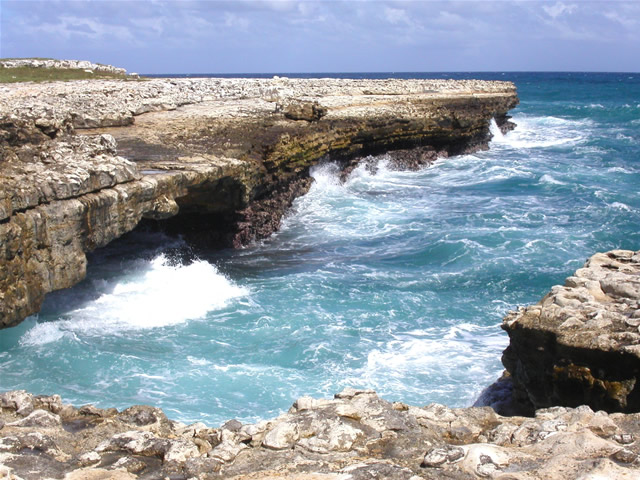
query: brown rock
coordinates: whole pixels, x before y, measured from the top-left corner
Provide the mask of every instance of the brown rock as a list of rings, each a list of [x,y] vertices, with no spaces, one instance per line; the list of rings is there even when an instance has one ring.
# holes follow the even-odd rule
[[[503,362],[513,380],[515,397],[530,410],[554,405],[577,406],[585,404],[596,410],[640,412],[640,334],[633,321],[640,299],[639,277],[640,273],[640,252],[616,250],[609,252],[596,254],[562,286],[553,287],[550,293],[537,304],[509,314],[503,322],[503,328],[509,333],[510,344],[503,356]]]
[[[41,84],[13,84],[3,88],[0,97],[0,271],[0,327],[11,326],[38,311],[46,293],[74,285],[85,277],[87,252],[105,245],[143,222],[152,227],[186,235],[195,245],[240,247],[279,229],[281,219],[295,198],[307,192],[310,185],[309,168],[329,158],[343,163],[372,154],[419,147],[421,152],[409,156],[402,168],[415,168],[432,160],[436,152],[445,155],[487,148],[490,118],[502,119],[518,102],[513,84],[505,82],[416,80],[273,79],[159,79],[140,82],[98,80]],[[274,108],[276,103],[288,106],[284,116]],[[290,121],[287,117],[309,120],[305,122]]]

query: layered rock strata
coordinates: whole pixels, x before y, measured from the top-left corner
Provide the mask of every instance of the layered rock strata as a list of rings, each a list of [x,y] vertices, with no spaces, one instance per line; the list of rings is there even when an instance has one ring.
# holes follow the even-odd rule
[[[12,326],[39,309],[45,293],[74,285],[86,275],[86,252],[104,245],[136,227],[143,219],[161,228],[178,231],[208,246],[240,246],[267,236],[279,227],[280,219],[295,198],[309,189],[309,167],[326,160],[349,162],[366,155],[401,149],[413,150],[406,166],[415,167],[433,160],[437,154],[446,155],[486,148],[491,117],[508,128],[508,112],[518,100],[512,83],[469,81],[294,80],[276,77],[272,79],[160,79],[136,82],[98,80],[39,84],[14,84],[0,88],[0,269],[0,327]]]
[[[76,408],[63,404],[58,396],[38,397],[19,391],[0,394],[0,472],[14,480],[79,479],[121,480],[169,478],[211,480],[221,478],[241,480],[283,478],[301,480],[365,480],[378,478],[393,480],[494,478],[515,480],[587,478],[634,479],[640,470],[640,415],[610,414],[592,411],[589,407],[543,409],[532,418],[499,416],[490,408],[453,409],[437,404],[419,408],[385,401],[372,392],[347,389],[331,399],[299,398],[288,412],[274,419],[246,425],[232,419],[217,429],[200,423],[186,425],[168,420],[160,409],[136,405],[121,412],[87,406]]]
[[[510,344],[503,356],[503,362],[512,377],[516,400],[532,413],[534,409],[557,405],[573,406],[587,405],[596,410],[627,412],[640,412],[640,251],[615,250],[594,255],[561,286],[555,286],[538,304],[520,309],[504,318],[503,328],[509,333]]]

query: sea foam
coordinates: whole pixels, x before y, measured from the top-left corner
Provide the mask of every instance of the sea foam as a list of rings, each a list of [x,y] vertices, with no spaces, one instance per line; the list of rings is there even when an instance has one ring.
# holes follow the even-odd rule
[[[22,345],[36,345],[54,342],[75,334],[98,335],[110,334],[117,335],[127,331],[169,326],[204,317],[211,310],[224,308],[231,300],[249,294],[246,288],[236,285],[218,271],[215,266],[201,259],[187,265],[173,264],[163,253],[150,260],[140,260],[128,275],[112,282],[106,281],[94,282],[101,287],[98,297],[66,313],[62,319],[54,322],[38,323],[23,335],[21,341]]]

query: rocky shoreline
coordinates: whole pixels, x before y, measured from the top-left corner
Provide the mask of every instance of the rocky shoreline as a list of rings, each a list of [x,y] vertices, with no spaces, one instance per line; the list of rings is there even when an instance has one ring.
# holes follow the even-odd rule
[[[0,87],[0,239],[0,267],[6,273],[0,280],[0,327],[12,326],[38,311],[46,293],[74,285],[86,276],[86,252],[103,246],[145,221],[150,226],[187,235],[195,245],[238,247],[277,231],[282,216],[295,198],[307,192],[310,184],[309,168],[325,160],[342,162],[345,169],[369,154],[410,149],[413,153],[402,167],[414,168],[442,156],[487,148],[490,119],[509,129],[508,111],[519,102],[513,84],[506,82],[414,80],[273,79],[160,79],[136,82],[112,80],[12,84]]]
[[[12,326],[38,310],[46,292],[74,285],[86,275],[86,254],[144,223],[158,228],[180,231],[207,245],[239,246],[273,233],[291,202],[309,188],[309,167],[328,159],[340,162],[346,172],[367,155],[390,151],[399,168],[417,168],[437,157],[484,149],[490,137],[488,123],[493,117],[504,130],[510,127],[507,113],[518,101],[513,85],[505,82],[443,81],[296,80],[278,79],[165,79],[136,82],[98,81],[0,86],[0,269],[0,327]],[[639,348],[640,252],[616,251],[596,255],[561,287],[555,287],[540,303],[509,314],[502,323],[511,340],[502,360],[508,372],[483,398],[490,406],[454,409],[435,404],[423,407],[387,402],[371,391],[345,390],[331,399],[300,398],[280,417],[248,426],[232,419],[219,428],[170,421],[159,408],[135,405],[123,411],[66,405],[59,396],[36,396],[20,390],[0,394],[0,477],[16,479],[294,479],[303,480],[487,478],[506,479],[637,478],[640,467]],[[504,390],[514,393],[505,401]]]
[[[63,403],[59,396],[35,396],[21,390],[0,394],[0,474],[16,480],[67,479],[125,480],[140,479],[233,479],[362,480],[376,478],[405,480],[430,479],[575,479],[579,478],[636,479],[640,470],[640,413],[609,413],[586,406],[539,408],[529,416],[501,416],[490,406],[452,409],[435,403],[421,408],[383,400],[372,391],[347,389],[330,399],[300,398],[280,417],[248,425],[232,419],[217,429],[200,423],[187,425],[169,420],[160,409],[149,406],[133,406],[121,412],[87,405],[77,408]],[[556,287],[538,304],[508,315],[503,322],[512,337],[506,359],[514,356],[513,350],[546,360],[556,351],[555,364],[563,361],[564,350],[546,343],[544,357],[537,348],[525,352],[513,332],[518,322],[528,322],[527,317],[546,318],[548,311],[555,313],[553,320],[563,317],[579,319],[585,311],[592,312],[593,300],[570,303],[559,300],[580,288],[598,289],[594,283],[576,287],[586,281],[606,285],[607,302],[599,295],[597,311],[601,317],[615,317],[640,297],[635,289],[640,252],[618,251],[595,255],[576,275],[568,278],[565,287]],[[512,368],[513,360],[506,360],[521,396],[539,399],[538,387],[563,391],[564,377],[544,378],[545,385],[524,383],[522,379],[547,372],[523,362],[519,370]],[[508,374],[492,392],[498,410],[521,408],[517,394],[510,405],[503,388],[511,383]],[[572,319],[570,338],[595,338],[589,324],[579,325]],[[595,365],[585,364],[581,371],[597,370]],[[491,402],[492,389],[484,395],[484,402]],[[566,403],[566,398],[552,397],[551,402]],[[558,345],[567,340],[558,334]],[[622,357],[626,350],[623,346],[617,354]],[[590,348],[602,347],[596,341]],[[530,337],[541,336],[533,330]],[[585,389],[586,397],[594,397]]]

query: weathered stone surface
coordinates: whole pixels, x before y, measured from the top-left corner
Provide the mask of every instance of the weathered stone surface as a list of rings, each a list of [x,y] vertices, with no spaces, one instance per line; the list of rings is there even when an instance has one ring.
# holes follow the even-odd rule
[[[187,235],[195,245],[238,247],[267,236],[279,228],[281,219],[295,198],[307,192],[310,186],[309,167],[329,159],[342,162],[347,170],[361,158],[380,152],[418,149],[397,167],[416,168],[440,156],[486,148],[491,117],[506,123],[506,113],[518,103],[514,85],[505,82],[414,80],[271,79],[160,79],[137,82],[100,80],[0,86],[0,271],[0,327],[12,326],[39,310],[46,293],[74,285],[86,276],[86,252],[105,245],[145,221],[152,227]]]
[[[187,426],[167,419],[159,409],[141,406],[132,407],[120,413],[88,406],[77,408],[23,392],[3,394],[3,398],[23,398],[22,402],[41,407],[25,418],[17,412],[15,402],[5,402],[0,412],[0,421],[6,424],[0,431],[0,471],[10,478],[37,479],[116,479],[185,478],[207,480],[230,478],[239,480],[287,478],[305,480],[335,479],[346,480],[380,478],[396,480],[500,478],[522,480],[584,478],[634,479],[640,470],[640,414],[611,414],[596,412],[585,406],[577,408],[556,407],[537,411],[535,417],[501,417],[488,408],[453,409],[435,404],[422,408],[384,401],[373,392],[348,389],[331,399],[300,398],[284,415],[252,426],[231,420],[217,430],[199,423]],[[39,413],[61,419],[44,427],[23,421]]]
[[[616,250],[606,253],[599,253],[590,258],[583,268],[567,279],[564,286],[556,286],[537,304],[509,314],[504,320],[503,327],[509,334],[510,344],[503,356],[503,363],[513,378],[515,398],[528,410],[555,405],[576,406],[586,404],[597,410],[632,412],[640,412],[640,334],[636,321],[640,307],[640,252]]]

